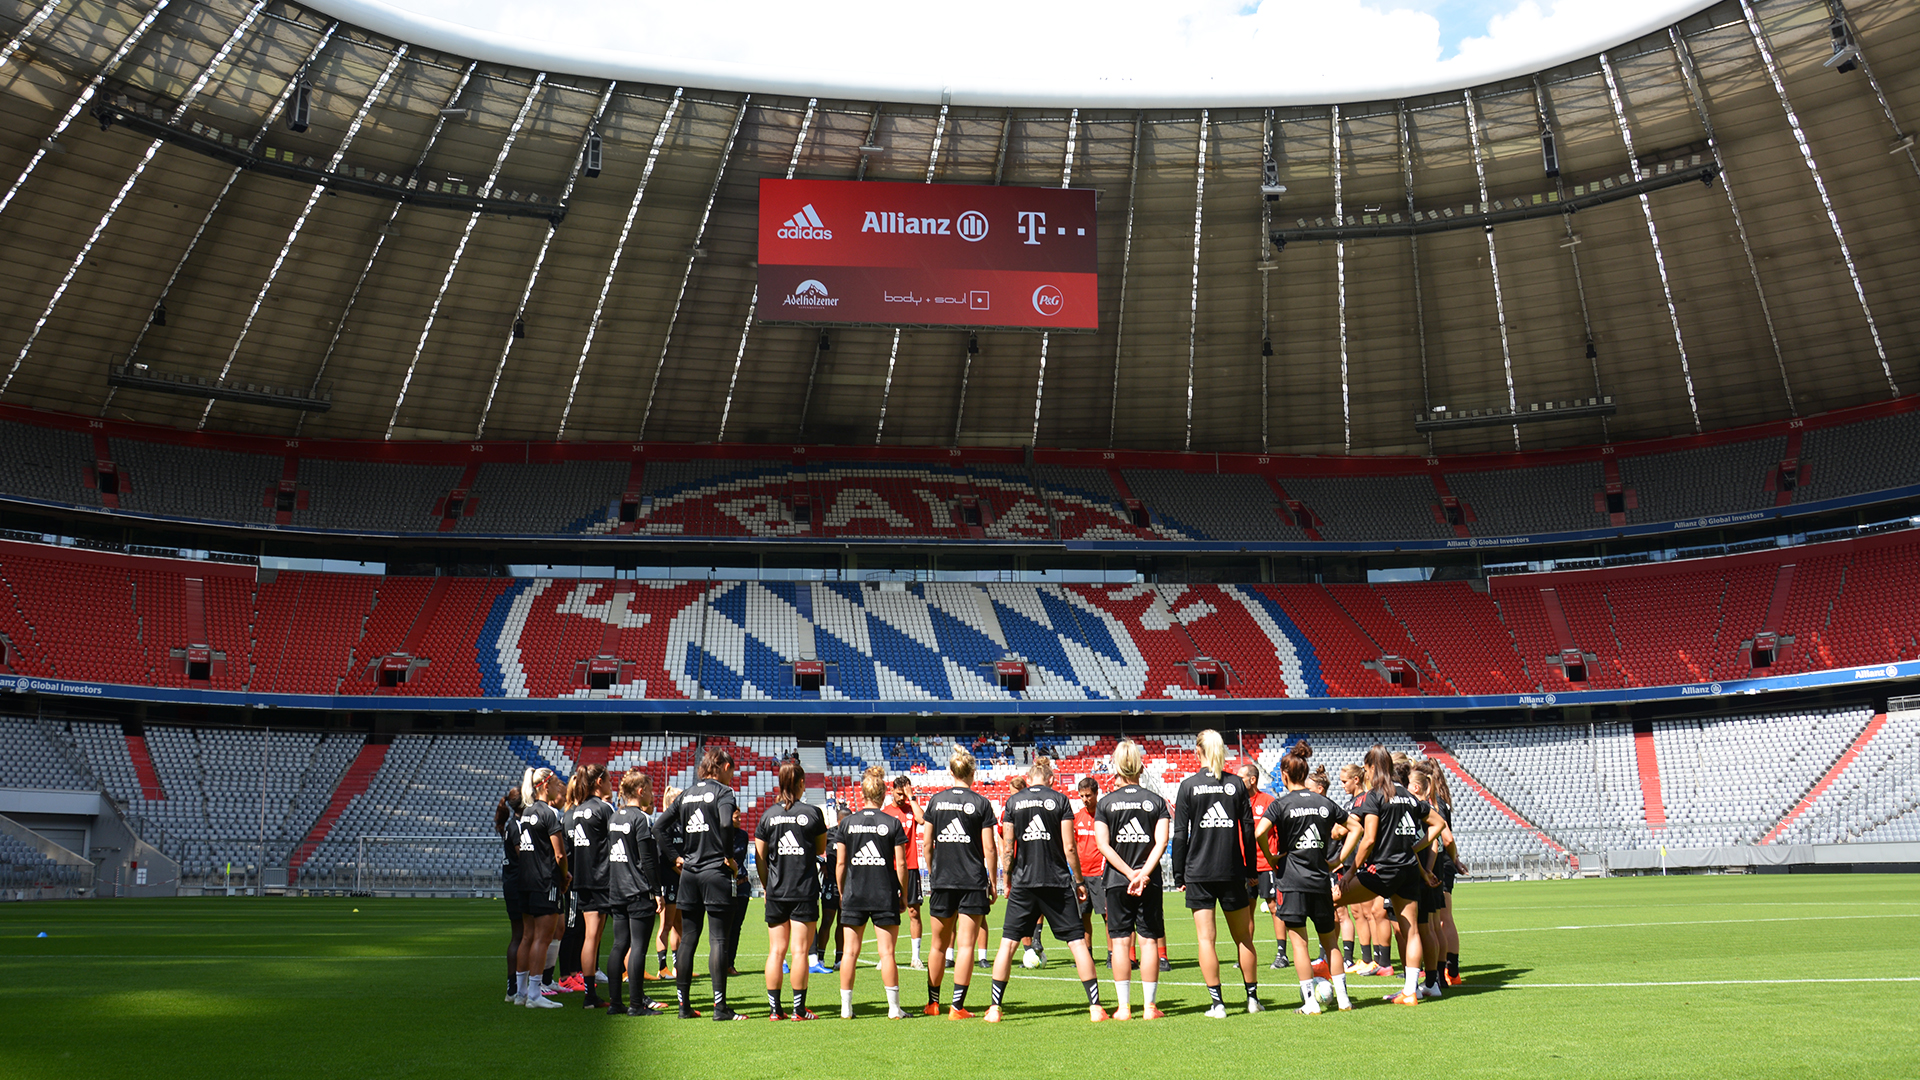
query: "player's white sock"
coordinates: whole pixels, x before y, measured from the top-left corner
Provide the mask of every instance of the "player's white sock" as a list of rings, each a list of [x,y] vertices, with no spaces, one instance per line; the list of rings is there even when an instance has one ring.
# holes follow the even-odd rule
[[[916,937],[912,942],[912,962],[916,967],[922,964],[921,945],[921,941]]]
[[[546,961],[543,967],[548,968],[556,966],[560,948],[560,942],[556,941],[550,944],[547,950],[546,957]]]
[[[1315,998],[1312,979],[1299,980],[1299,986],[1302,998],[1305,1003],[1311,1005],[1316,1003]]]
[[[899,1011],[899,988],[896,986],[892,987],[884,987],[889,1012],[895,1012]]]
[[[945,949],[945,962],[950,965],[955,963],[955,951],[951,948]]]
[[[1417,995],[1421,974],[1419,969],[1408,967],[1405,971],[1405,986],[1404,993],[1409,996]]]
[[[986,963],[988,960],[988,954],[986,948],[980,948],[977,952],[976,963]]]
[[[1130,980],[1116,980],[1114,984],[1116,992],[1118,1008],[1123,1011],[1130,1009],[1131,991],[1131,985]]]
[[[1331,978],[1335,991],[1338,1005],[1342,1008],[1348,1008],[1351,1004],[1348,994],[1344,972]]]
[[[841,999],[841,1009],[843,1017],[851,1017],[853,1008],[853,991],[849,989],[844,989],[840,991]]]
[[[525,971],[520,971],[516,973],[516,992],[517,996],[525,996],[528,991],[529,985],[529,973]]]
[[[1157,997],[1157,981],[1149,981],[1143,980],[1143,1004],[1148,1005],[1152,1005],[1156,1003]]]

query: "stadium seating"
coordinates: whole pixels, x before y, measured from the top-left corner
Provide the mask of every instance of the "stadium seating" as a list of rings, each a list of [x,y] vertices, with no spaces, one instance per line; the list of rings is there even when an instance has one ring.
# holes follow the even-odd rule
[[[1920,657],[1920,621],[1908,600],[1920,587],[1920,536],[1892,533],[1840,544],[1605,569],[1494,577],[1482,589],[1468,582],[1216,585],[714,581],[417,577],[281,572],[0,541],[0,628],[13,672],[143,686],[344,696],[939,701],[1446,696],[1662,686],[1875,664]],[[1782,636],[1776,665],[1754,669],[1747,646],[1762,629]],[[791,666],[801,659],[825,664],[824,686],[801,690]],[[1003,659],[1026,664],[1026,688],[1005,689],[992,666]],[[1563,646],[1586,654],[1584,682],[1570,682],[1560,664]],[[215,657],[203,680],[186,668],[187,647],[205,645]],[[1222,666],[1218,685],[1202,686],[1194,661]],[[407,670],[404,683],[382,678],[383,660]],[[1405,663],[1399,683],[1391,681],[1392,656]]]
[[[934,540],[1363,541],[1532,536],[1608,527],[1607,479],[1618,477],[1624,525],[1706,521],[1767,508],[1884,492],[1920,483],[1920,412],[1873,407],[1790,428],[1783,424],[1674,442],[1626,443],[1531,455],[1383,459],[1361,474],[1338,470],[1312,457],[1229,455],[1173,458],[1036,449],[1031,465],[986,452],[905,460],[858,458],[825,447],[776,448],[781,456],[720,457],[728,448],[610,445],[553,448],[534,458],[520,444],[388,444],[376,455],[360,444],[199,435],[100,421],[83,434],[71,419],[0,408],[0,496],[135,514],[286,528],[370,533],[559,536],[622,534],[659,537]],[[1779,468],[1797,448],[1799,470],[1789,491],[1780,483]],[[1280,501],[1280,491],[1306,511],[1305,527]],[[114,492],[101,492],[101,465],[114,473]],[[1446,496],[1460,507],[1449,521]]]

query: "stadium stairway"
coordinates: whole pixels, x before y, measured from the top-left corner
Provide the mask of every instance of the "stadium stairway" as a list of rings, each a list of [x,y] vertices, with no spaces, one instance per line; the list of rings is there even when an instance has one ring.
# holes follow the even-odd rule
[[[1437,762],[1451,773],[1456,780],[1477,794],[1517,826],[1530,832],[1556,854],[1565,854],[1565,849],[1536,824],[1524,817],[1482,784],[1438,741],[1431,739],[1415,739],[1416,743],[1423,757]]]
[[[315,852],[354,798],[365,793],[384,761],[391,743],[391,736],[370,736],[342,777],[329,802],[303,840],[288,860],[289,881],[296,879],[301,866]]]
[[[128,752],[141,788],[142,798],[148,801],[165,801],[166,795],[161,780],[155,767],[144,735],[128,733],[125,737]]]
[[[1662,796],[1658,762],[1651,722],[1642,721],[1634,723],[1634,742],[1646,820],[1650,829],[1663,830],[1667,822]]]
[[[1821,778],[1760,841],[1762,845],[1771,843],[1791,826],[1796,819],[1818,800],[1821,796],[1864,751],[1887,723],[1887,714],[1878,712]]]

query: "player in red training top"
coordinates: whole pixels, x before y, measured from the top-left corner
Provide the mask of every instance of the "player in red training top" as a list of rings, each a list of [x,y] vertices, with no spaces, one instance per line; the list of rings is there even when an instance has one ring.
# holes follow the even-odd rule
[[[919,828],[925,821],[923,812],[915,799],[910,779],[905,775],[898,775],[893,779],[891,787],[892,800],[883,808],[885,812],[899,820],[908,840],[907,894],[906,899],[912,945],[911,967],[916,971],[925,968],[921,952],[923,887]]]
[[[1286,932],[1281,921],[1277,901],[1277,873],[1264,847],[1256,845],[1257,894],[1269,911],[1276,943],[1276,956],[1269,968],[1283,971],[1288,965],[1286,950]],[[1245,759],[1236,771],[1247,786],[1256,825],[1275,796],[1261,789],[1261,781],[1265,779],[1257,762]]]
[[[1085,888],[1085,899],[1079,900],[1079,914],[1089,943],[1093,940],[1093,917],[1096,913],[1104,920],[1106,916],[1104,879],[1105,859],[1098,846],[1095,811],[1100,794],[1097,782],[1091,777],[1084,777],[1078,783],[1077,790],[1082,806],[1074,815],[1074,822],[1079,879]],[[1107,963],[1112,964],[1112,944],[1110,934],[1107,939]]]

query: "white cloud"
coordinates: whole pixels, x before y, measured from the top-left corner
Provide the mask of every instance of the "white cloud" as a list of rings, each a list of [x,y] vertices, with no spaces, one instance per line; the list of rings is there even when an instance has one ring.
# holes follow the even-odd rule
[[[609,0],[343,0],[332,7],[351,20],[356,10],[386,8],[421,24],[473,30],[491,42],[469,42],[477,55],[496,55],[502,48],[576,62],[580,74],[609,73],[621,62],[654,74],[682,73],[691,85],[821,84],[825,90],[901,88],[913,100],[950,87],[959,99],[1158,100],[1315,100],[1392,95],[1504,77],[1605,48],[1704,6],[1704,0],[1487,0],[1464,4],[1456,0],[1191,0],[1182,4],[1153,0],[969,0],[964,4],[903,4],[874,0],[820,0],[804,6],[780,0],[736,0],[724,5]]]

